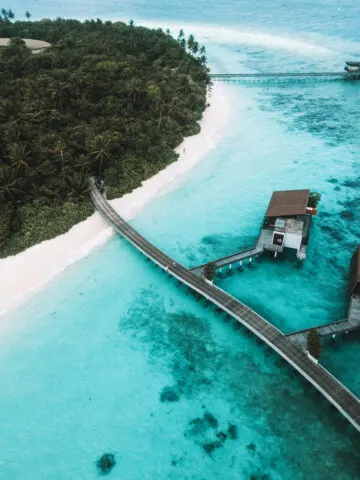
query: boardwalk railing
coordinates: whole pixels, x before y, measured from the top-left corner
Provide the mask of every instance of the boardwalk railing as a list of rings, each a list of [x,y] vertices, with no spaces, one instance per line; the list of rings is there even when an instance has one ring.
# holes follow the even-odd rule
[[[314,80],[360,80],[360,73],[336,72],[267,72],[263,73],[218,73],[210,74],[211,79],[216,80],[233,80],[255,81],[285,79]]]
[[[346,319],[310,328],[304,329],[287,334],[287,337],[298,345],[303,349],[306,349],[308,333],[312,330],[317,330],[321,337],[331,336],[336,337],[334,336],[346,333],[360,329],[360,296],[353,295],[350,299],[348,314]]]
[[[215,265],[215,269],[220,269],[225,266],[234,264],[238,262],[241,262],[247,259],[251,259],[262,255],[263,250],[254,247],[242,251],[210,262]],[[198,266],[197,266],[190,269],[192,272],[198,275],[203,275],[204,269],[207,264],[203,264]]]
[[[231,316],[248,329],[280,355],[320,391],[352,424],[360,432],[360,400],[353,394],[324,368],[310,360],[306,354],[269,322],[238,300],[216,286],[191,272],[188,268],[177,262],[144,238],[113,209],[99,191],[94,179],[90,179],[90,196],[96,209],[113,228],[125,238],[137,249],[157,265],[179,281],[205,298]]]

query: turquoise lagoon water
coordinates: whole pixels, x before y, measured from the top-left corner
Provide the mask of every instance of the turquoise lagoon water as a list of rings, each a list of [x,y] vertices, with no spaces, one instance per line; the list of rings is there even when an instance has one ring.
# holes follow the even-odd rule
[[[154,267],[118,236],[71,268],[23,308],[1,320],[12,325],[1,341],[0,366],[1,389],[0,406],[1,447],[0,454],[0,479],[97,479],[96,460],[104,453],[114,453],[117,462],[108,479],[140,479],[352,479],[360,478],[359,436],[337,412],[286,364],[227,318],[200,302]],[[346,314],[348,262],[360,236],[359,152],[360,136],[359,109],[359,85],[344,82],[298,83],[253,86],[229,83],[234,111],[232,124],[215,150],[180,182],[179,188],[151,203],[132,223],[148,238],[184,264],[192,266],[253,244],[272,190],[309,187],[323,194],[320,210],[313,225],[308,257],[300,270],[292,258],[261,258],[248,268],[218,277],[216,282],[286,332],[343,318]],[[341,69],[345,56],[354,56],[360,49],[352,21],[358,12],[356,2],[291,2],[291,6],[276,2],[198,2],[196,9],[191,2],[119,2],[60,4],[56,2],[26,4],[21,0],[10,6],[16,11],[30,9],[34,16],[84,15],[141,19],[151,22],[193,24],[194,32],[201,21],[217,25],[199,32],[206,42],[214,71],[254,70],[254,64],[273,70]],[[323,363],[352,390],[360,395],[360,337],[354,334],[325,347]],[[262,38],[263,33],[277,36],[277,44],[270,48]],[[251,32],[252,36],[240,40],[232,30]],[[300,43],[290,45],[284,36]],[[308,41],[314,46],[309,53]]]

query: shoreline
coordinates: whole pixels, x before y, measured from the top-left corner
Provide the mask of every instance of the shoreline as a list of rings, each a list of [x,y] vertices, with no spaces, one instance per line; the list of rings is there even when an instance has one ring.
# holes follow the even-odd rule
[[[109,227],[99,214],[96,212],[90,217],[71,228],[68,232],[52,239],[41,242],[16,255],[0,259],[0,283],[2,287],[0,302],[0,317],[19,307],[40,291],[59,274],[74,263],[90,254],[94,249],[106,243],[109,238],[114,234],[113,229]],[[109,201],[114,209],[127,220],[132,220],[149,203],[160,196],[167,194],[178,187],[183,176],[197,164],[212,150],[216,147],[219,141],[224,135],[231,119],[231,100],[224,84],[215,83],[211,93],[208,97],[209,107],[207,107],[200,122],[201,130],[199,134],[186,138],[175,150],[179,155],[178,160],[143,182],[141,186],[120,198]]]

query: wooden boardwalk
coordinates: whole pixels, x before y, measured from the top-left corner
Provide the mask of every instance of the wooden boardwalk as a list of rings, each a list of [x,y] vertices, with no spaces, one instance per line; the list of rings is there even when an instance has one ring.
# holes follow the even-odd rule
[[[321,337],[340,335],[355,330],[360,329],[360,297],[353,295],[350,299],[347,319],[318,326],[302,330],[288,334],[287,337],[305,351],[306,350],[307,340],[307,336],[310,330],[316,329]]]
[[[224,291],[195,274],[149,242],[124,220],[108,203],[97,188],[94,179],[90,179],[90,196],[96,209],[113,228],[125,238],[138,250],[173,277],[211,302],[223,311],[231,316],[248,329],[280,355],[320,391],[352,424],[360,432],[360,400],[353,394],[323,367],[309,359],[305,353],[279,330],[259,315],[242,303]]]
[[[224,73],[210,74],[210,78],[214,80],[238,80],[260,82],[266,80],[272,80],[272,81],[289,79],[310,81],[315,80],[360,80],[360,73],[350,73],[343,71],[345,72],[277,72],[255,73]]]
[[[250,248],[234,254],[216,260],[211,262],[211,263],[215,264],[215,269],[220,269],[223,267],[234,264],[239,263],[247,259],[251,259],[257,257],[263,253],[263,249],[260,249],[256,247],[254,248]],[[202,277],[204,273],[205,264],[198,266],[190,269],[191,272]]]

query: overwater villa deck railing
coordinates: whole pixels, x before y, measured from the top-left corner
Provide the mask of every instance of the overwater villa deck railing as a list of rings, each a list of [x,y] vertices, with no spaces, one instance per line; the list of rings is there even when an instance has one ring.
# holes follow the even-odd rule
[[[241,302],[202,277],[195,274],[187,268],[170,257],[143,237],[112,208],[100,192],[97,187],[94,179],[90,179],[90,196],[96,209],[113,228],[126,239],[139,251],[170,275],[215,305],[249,330],[281,356],[324,395],[349,421],[360,432],[360,400],[353,394],[338,380],[319,364],[314,363],[299,347],[279,330],[266,320]]]
[[[284,251],[284,247],[282,245],[266,244],[264,246],[265,251],[266,250],[272,252],[278,252],[280,253]]]

